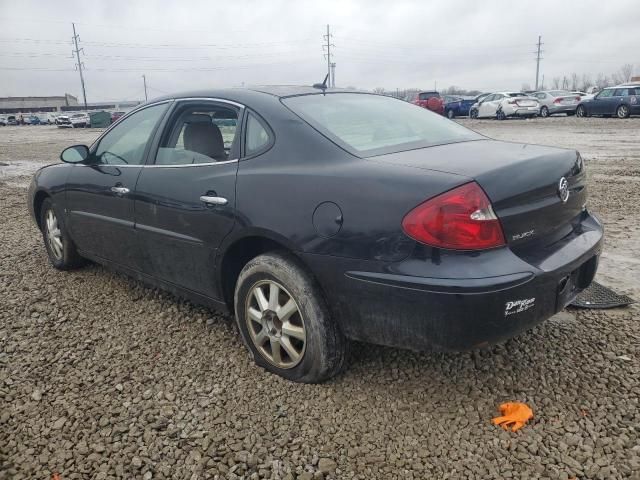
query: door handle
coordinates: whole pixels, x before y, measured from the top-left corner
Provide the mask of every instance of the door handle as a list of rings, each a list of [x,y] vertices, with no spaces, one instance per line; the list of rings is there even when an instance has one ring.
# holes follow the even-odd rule
[[[111,187],[111,191],[119,195],[123,195],[129,193],[130,191],[128,188],[119,186],[113,186],[115,187]]]
[[[223,197],[212,196],[202,195],[204,196],[200,196],[200,200],[205,203],[209,205],[225,205],[229,202],[228,201],[227,199]]]

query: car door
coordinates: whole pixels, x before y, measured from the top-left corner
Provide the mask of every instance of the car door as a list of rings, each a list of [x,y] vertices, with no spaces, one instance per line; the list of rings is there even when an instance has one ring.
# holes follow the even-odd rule
[[[590,113],[596,115],[611,114],[612,105],[612,101],[613,89],[605,89],[596,95],[591,103],[590,108]]]
[[[164,102],[146,107],[133,113],[109,130],[92,146],[89,159],[83,164],[77,164],[73,166],[68,178],[66,195],[68,224],[74,241],[80,250],[107,260],[135,269],[140,268],[134,229],[134,203],[133,196],[138,178],[145,160],[153,133],[168,108],[169,102]]]
[[[495,94],[491,94],[483,99],[482,103],[479,105],[478,114],[479,117],[483,117],[492,116],[495,114],[495,110],[493,110],[493,106],[492,102],[496,96]]]
[[[219,298],[215,278],[215,259],[218,247],[233,227],[235,220],[235,188],[239,154],[240,122],[244,108],[237,104],[220,100],[185,100],[176,102],[152,153],[153,162],[142,170],[136,188],[135,215],[136,229],[143,253],[144,271],[161,280],[213,298]]]

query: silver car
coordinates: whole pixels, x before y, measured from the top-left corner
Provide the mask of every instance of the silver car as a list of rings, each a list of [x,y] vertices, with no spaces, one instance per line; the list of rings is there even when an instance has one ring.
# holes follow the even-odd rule
[[[574,115],[578,104],[581,98],[579,95],[565,90],[553,90],[549,91],[542,91],[531,94],[534,97],[540,102],[540,117],[546,117],[559,113],[565,113],[568,115]]]

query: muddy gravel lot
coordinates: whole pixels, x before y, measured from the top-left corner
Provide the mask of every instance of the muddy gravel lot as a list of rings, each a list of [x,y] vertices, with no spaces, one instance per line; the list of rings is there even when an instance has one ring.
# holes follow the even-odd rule
[[[61,130],[44,127],[0,127],[0,479],[48,479],[57,472],[60,479],[173,478],[373,479],[640,478],[640,306],[602,311],[568,310],[523,335],[488,350],[461,354],[419,353],[355,344],[346,372],[322,386],[293,384],[253,366],[229,318],[145,286],[93,264],[72,272],[59,272],[49,266],[39,233],[27,215],[25,196],[29,175],[41,164],[54,162],[64,145],[92,142],[98,130]],[[525,121],[460,121],[493,138],[579,148],[588,163],[590,207],[606,223],[606,246],[597,280],[640,300],[640,120],[558,118]],[[508,433],[489,423],[501,402],[522,400],[532,407],[536,418],[517,433]]]

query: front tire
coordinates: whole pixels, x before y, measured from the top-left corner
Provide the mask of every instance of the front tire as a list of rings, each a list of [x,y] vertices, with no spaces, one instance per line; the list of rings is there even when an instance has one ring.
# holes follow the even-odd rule
[[[447,109],[446,115],[449,119],[453,119],[455,118],[455,114],[453,110],[449,109],[448,111]]]
[[[576,116],[582,118],[587,117],[588,115],[586,109],[583,105],[579,105],[576,110]]]
[[[41,206],[40,213],[40,225],[46,250],[50,261],[54,268],[61,270],[70,270],[79,267],[84,263],[82,258],[79,254],[65,227],[63,219],[58,214],[51,199],[46,197]]]
[[[307,383],[318,383],[333,377],[342,369],[346,359],[347,342],[337,325],[330,316],[328,308],[318,285],[292,255],[274,252],[258,256],[249,262],[240,273],[236,286],[234,300],[237,324],[243,339],[256,364],[275,374],[292,381]]]
[[[496,113],[496,119],[499,120],[505,120],[506,118],[506,116],[502,109],[500,108]]]
[[[471,109],[469,113],[470,120],[471,119],[477,119],[478,117],[478,110],[476,109]]]

